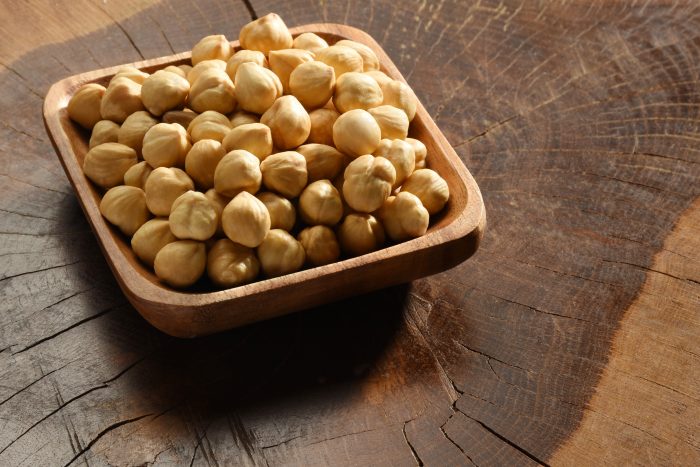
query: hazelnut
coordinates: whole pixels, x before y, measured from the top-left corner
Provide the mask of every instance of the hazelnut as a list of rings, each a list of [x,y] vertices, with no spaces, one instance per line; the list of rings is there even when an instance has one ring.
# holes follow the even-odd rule
[[[131,66],[127,66],[120,68],[110,81],[111,86],[112,82],[119,78],[126,78],[138,84],[142,84],[149,75],[149,74]]]
[[[276,192],[288,198],[293,198],[299,195],[307,184],[308,177],[305,158],[299,153],[294,151],[287,151],[268,156],[260,165],[263,183],[267,188]]]
[[[343,170],[345,162],[345,156],[333,147],[328,145],[311,143],[297,147],[297,151],[305,157],[309,183],[324,179],[332,180]]]
[[[260,261],[263,272],[269,277],[275,277],[295,272],[301,269],[305,261],[305,252],[303,246],[294,237],[284,230],[278,229],[274,229],[269,231],[264,240],[257,249],[258,257]]]
[[[260,123],[251,123],[237,126],[236,128],[231,129],[222,141],[223,146],[226,152],[236,149],[244,149],[255,155],[261,160],[268,156],[272,153],[273,145],[270,128],[265,125]]]
[[[217,192],[228,197],[233,197],[243,191],[253,194],[257,193],[260,188],[262,177],[260,162],[256,156],[245,150],[240,149],[228,152],[221,160],[216,167],[214,175],[214,186]]]
[[[395,189],[402,185],[404,181],[415,169],[415,156],[412,146],[408,143],[399,139],[382,139],[379,146],[372,155],[386,158],[394,166],[396,173],[396,179],[392,188]]]
[[[302,49],[307,50],[311,52],[316,53],[320,50],[328,47],[328,43],[324,39],[319,36],[315,34],[310,32],[306,32],[301,34],[295,38],[294,38],[292,47],[296,49]]]
[[[320,225],[315,226],[306,228],[300,232],[297,238],[304,248],[307,262],[314,266],[319,266],[335,262],[340,258],[340,248],[334,232],[326,226]]]
[[[195,65],[205,60],[217,59],[226,61],[231,57],[233,50],[230,43],[224,35],[210,35],[201,39],[192,49],[191,60],[192,64]]]
[[[144,190],[146,194],[146,202],[149,210],[156,216],[169,216],[173,202],[181,195],[186,192],[194,189],[194,184],[188,175],[183,171],[177,168],[160,167],[153,170],[146,181]]]
[[[217,166],[224,156],[225,152],[221,143],[215,140],[208,139],[204,139],[195,143],[187,154],[185,161],[185,169],[187,173],[198,186],[203,189],[208,189],[214,187],[214,175]]]
[[[336,224],[341,220],[343,213],[343,207],[340,195],[337,189],[333,186],[329,180],[318,180],[308,185],[301,194],[299,201],[299,209],[301,217],[307,224],[314,225],[325,225],[332,226]]]
[[[355,109],[340,115],[334,124],[333,129],[333,138],[336,148],[342,152],[354,158],[359,156],[373,153],[378,146],[381,139],[381,130],[374,117],[366,111],[361,109]]]
[[[132,236],[144,223],[150,219],[151,215],[147,208],[145,195],[142,189],[136,187],[120,185],[112,188],[107,191],[100,202],[99,208],[102,215],[111,223],[116,226],[127,236]]]
[[[289,82],[291,73],[299,66],[304,63],[314,62],[313,54],[305,50],[297,49],[283,49],[269,52],[269,64],[270,68],[278,77],[283,87],[284,94],[290,93]]]
[[[426,233],[429,223],[429,214],[416,195],[403,191],[387,199],[381,209],[380,216],[387,234],[392,240],[399,242],[422,236]]]
[[[146,161],[142,161],[132,166],[124,173],[124,184],[130,186],[138,187],[139,188],[144,189],[146,181],[153,169]]]
[[[382,85],[381,86],[384,98],[383,99],[383,104],[393,106],[402,110],[407,114],[409,121],[412,121],[415,115],[417,106],[417,98],[409,86],[402,82],[395,80],[389,82]]]
[[[146,264],[152,267],[157,253],[167,244],[177,241],[177,239],[172,233],[167,219],[160,218],[156,218],[148,221],[141,226],[134,234],[131,240],[131,246],[134,252],[139,259]]]
[[[333,126],[340,114],[335,109],[322,108],[314,110],[309,113],[310,121],[310,132],[306,142],[309,143],[317,143],[332,146],[335,144],[333,140]]]
[[[161,116],[167,111],[184,107],[189,92],[190,86],[189,82],[182,76],[162,69],[147,77],[142,86],[141,95],[143,103],[147,110],[152,114],[156,116]]]
[[[235,243],[228,239],[219,239],[211,248],[208,253],[207,260],[207,273],[209,277],[217,286],[227,288],[233,287],[250,282],[256,278],[259,273],[260,265],[254,251],[250,248]]]
[[[182,126],[176,123],[158,123],[150,128],[146,133],[143,139],[143,144],[142,151],[143,157],[149,164],[152,168],[177,166],[184,167],[185,159],[191,146],[187,132]]]
[[[420,199],[423,205],[431,215],[436,213],[443,209],[449,198],[449,188],[446,181],[436,172],[430,169],[419,169],[412,173],[404,182],[401,191],[411,193]]]
[[[224,71],[215,68],[211,68],[202,72],[192,85],[189,95],[189,106],[195,111],[200,113],[210,110],[216,111],[224,114],[233,111],[236,106],[236,97],[234,85],[230,78]]]
[[[206,111],[194,118],[186,129],[190,137],[192,142],[197,142],[204,139],[212,139],[221,142],[231,128],[231,124],[228,118],[224,115],[218,112],[212,111]]]
[[[147,131],[159,122],[146,111],[137,111],[128,116],[124,121],[119,130],[118,135],[118,142],[133,148],[141,157],[144,137]]]
[[[220,194],[213,188],[209,189],[204,194],[216,209],[218,218],[216,234],[218,236],[224,236],[223,226],[222,228],[221,218],[223,210],[226,206],[232,199],[224,196]]]
[[[156,255],[154,262],[154,269],[157,277],[173,287],[182,288],[193,285],[203,274],[205,270],[207,257],[205,244],[201,242],[189,240],[181,240],[169,243],[162,247]]]
[[[367,110],[376,120],[380,128],[382,138],[395,139],[403,140],[407,137],[409,126],[409,121],[405,112],[397,108],[390,105],[380,105],[380,106]]]
[[[251,248],[256,247],[261,244],[268,233],[270,229],[270,216],[268,211],[264,204],[254,196],[247,192],[243,191],[234,197],[231,201],[224,209],[221,217],[223,229],[227,237],[232,241]]]
[[[407,138],[404,140],[413,147],[415,156],[415,170],[426,168],[427,150],[426,146],[420,141],[416,139],[412,138]]]
[[[175,68],[181,69],[184,74],[184,76],[186,79],[188,75],[191,70],[192,70],[193,66],[188,64],[181,64],[183,65],[179,65]]]
[[[71,98],[67,106],[67,111],[70,118],[86,129],[92,129],[102,118],[100,111],[101,101],[106,89],[105,87],[95,83],[89,83],[82,86]]]
[[[231,127],[234,128],[241,125],[251,123],[259,123],[260,116],[256,114],[242,110],[238,110],[231,115],[230,120]]]
[[[293,95],[308,109],[313,109],[321,107],[328,102],[333,95],[335,87],[335,73],[333,68],[320,61],[311,61],[301,64],[294,69],[289,76],[289,91]]]
[[[363,73],[368,76],[372,77],[381,87],[390,82],[394,80],[383,72],[379,70],[370,70]]]
[[[369,155],[364,155],[351,162],[347,167],[344,174],[344,181],[342,189],[344,199],[352,209],[361,212],[372,212],[381,207],[384,202],[389,196],[396,178],[396,172],[392,164],[386,158]]]
[[[217,59],[207,60],[200,62],[190,69],[187,74],[187,79],[191,86],[192,86],[203,73],[211,69],[215,69],[223,71],[226,71],[227,63],[226,61]]]
[[[94,147],[88,151],[84,159],[83,170],[86,176],[96,184],[103,188],[110,188],[122,184],[124,179],[125,174],[129,168],[137,163],[137,154],[133,149],[125,145],[117,143],[104,143]]]
[[[172,110],[167,112],[163,114],[162,119],[162,123],[176,123],[180,124],[184,128],[188,128],[192,120],[198,116],[198,114],[189,109],[183,110]]]
[[[230,78],[235,82],[235,77],[239,66],[243,63],[250,62],[255,63],[265,68],[269,68],[268,62],[266,56],[261,51],[247,50],[243,49],[236,52],[228,61],[226,67],[226,71]]]
[[[121,123],[125,121],[128,116],[145,108],[141,99],[141,85],[130,79],[122,76],[118,78],[116,77],[112,79],[103,96],[100,105],[100,113],[103,119],[111,120],[117,123]]]
[[[270,128],[275,146],[281,149],[290,149],[295,148],[304,143],[308,137],[310,132],[310,119],[308,114],[296,97],[289,95],[278,98],[274,103],[261,117],[261,122]]]
[[[282,95],[283,90],[282,85],[278,77],[272,71],[257,64],[257,63],[246,62],[239,65],[235,78],[235,84],[237,91],[238,102],[240,109],[258,114],[262,114],[272,106],[277,98]]]
[[[95,125],[92,130],[89,142],[89,149],[101,144],[109,142],[118,143],[118,133],[120,125],[109,120],[100,120]]]
[[[219,220],[219,215],[216,208],[210,200],[202,193],[194,191],[188,191],[176,199],[173,203],[169,217],[170,228],[173,234],[180,239],[188,239],[204,241],[210,238],[215,234]]]
[[[271,192],[264,192],[256,194],[256,196],[267,208],[270,216],[271,224],[271,229],[280,229],[288,231],[291,231],[296,221],[296,212],[294,206],[288,199]]]
[[[354,109],[369,109],[381,105],[383,98],[382,90],[374,79],[362,73],[354,72],[347,72],[337,79],[336,85],[333,97],[333,103],[336,108],[341,114]]]
[[[183,69],[177,66],[171,65],[164,68],[163,67],[163,71],[174,73],[179,76],[186,79],[187,77],[187,72]]]
[[[363,63],[363,71],[365,72],[375,70],[379,70],[379,62],[378,58],[372,49],[361,43],[350,40],[340,40],[334,45],[349,47],[355,50],[362,57]]]
[[[345,218],[338,231],[338,237],[342,250],[347,254],[353,256],[357,256],[369,253],[378,249],[382,246],[385,240],[384,229],[378,220],[373,216],[369,214],[348,214]]]
[[[336,79],[339,79],[341,75],[347,72],[362,72],[363,68],[363,61],[361,55],[355,50],[346,46],[335,45],[319,50],[316,54],[316,60],[323,62],[334,68]]]
[[[241,47],[245,49],[262,51],[266,56],[272,50],[288,49],[292,47],[293,39],[287,27],[280,16],[274,13],[270,13],[247,24],[240,30],[239,38]]]

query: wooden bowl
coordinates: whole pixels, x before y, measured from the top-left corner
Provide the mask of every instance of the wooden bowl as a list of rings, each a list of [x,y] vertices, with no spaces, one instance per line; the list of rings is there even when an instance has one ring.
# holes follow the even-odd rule
[[[123,291],[133,305],[146,320],[167,334],[182,337],[202,336],[408,281],[450,268],[467,259],[476,251],[485,228],[485,211],[479,187],[420,102],[410,130],[411,136],[421,140],[428,149],[429,165],[444,177],[450,188],[450,199],[443,212],[431,218],[431,226],[425,236],[385,248],[369,254],[310,269],[225,290],[209,292],[186,292],[174,290],[161,283],[152,271],[141,263],[131,250],[128,239],[106,221],[99,212],[100,190],[84,176],[82,169],[84,157],[88,149],[88,133],[70,120],[66,110],[67,103],[75,91],[85,83],[96,82],[105,85],[121,66],[83,73],[61,80],[50,88],[44,104],[44,121],[51,140],[110,267]],[[382,70],[392,78],[406,82],[393,63],[377,43],[366,33],[348,26],[332,24],[311,24],[292,29],[292,33],[315,32],[331,43],[345,38],[367,44],[378,56]],[[129,64],[149,73],[168,65],[177,65],[189,62],[190,52]]]

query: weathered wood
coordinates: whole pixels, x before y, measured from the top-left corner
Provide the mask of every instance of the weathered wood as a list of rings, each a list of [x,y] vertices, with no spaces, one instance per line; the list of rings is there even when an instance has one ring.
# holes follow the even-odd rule
[[[102,1],[73,9],[49,3],[6,5],[0,45],[0,149],[2,160],[0,237],[0,465],[191,463],[197,464],[411,464],[440,465],[641,463],[694,465],[700,463],[698,410],[700,354],[697,197],[700,193],[698,71],[700,7],[694,2],[468,2],[449,0],[438,2],[270,2],[250,0],[256,14],[278,11],[291,26],[316,22],[344,22],[369,32],[386,50],[480,184],[489,216],[489,230],[478,254],[466,264],[428,279],[208,338],[185,342],[164,336],[145,323],[126,302],[105,263],[40,124],[42,99],[51,82],[81,71],[139,59],[138,47],[149,58],[184,50],[205,33],[237,31],[250,17],[244,3],[168,2],[161,5]],[[152,19],[157,19],[167,40],[157,39]],[[120,26],[98,12],[105,8]]]

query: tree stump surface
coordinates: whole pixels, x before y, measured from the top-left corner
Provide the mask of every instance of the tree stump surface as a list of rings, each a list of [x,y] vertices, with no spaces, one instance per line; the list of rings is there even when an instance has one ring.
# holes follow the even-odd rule
[[[700,460],[700,6],[697,2],[353,1],[87,1],[37,1],[0,3],[0,157],[0,465],[595,465],[600,464],[697,465]],[[204,34],[223,33],[234,39],[243,24],[272,10],[282,15],[289,26],[318,22],[345,23],[367,31],[386,49],[478,182],[484,196],[489,224],[481,248],[473,258],[449,271],[408,284],[206,338],[186,341],[168,337],[149,326],[124,299],[104,260],[41,123],[43,98],[52,82],[79,72],[188,50]]]

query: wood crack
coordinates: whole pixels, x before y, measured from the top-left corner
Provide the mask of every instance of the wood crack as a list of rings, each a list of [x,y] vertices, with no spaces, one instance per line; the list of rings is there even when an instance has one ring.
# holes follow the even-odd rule
[[[470,456],[466,453],[464,449],[449,436],[446,432],[445,427],[450,420],[451,420],[454,415],[454,412],[440,427],[440,431],[447,440],[456,447],[457,447],[464,457],[474,466],[479,467]],[[457,410],[453,403],[453,410]]]
[[[39,378],[30,383],[21,389],[17,391],[2,401],[0,402],[0,406],[1,406],[29,388],[40,381],[52,374],[64,368],[70,364],[78,360],[73,360],[49,372],[44,374]]]
[[[119,21],[118,21],[104,8],[100,6],[99,2],[95,2],[96,7],[101,10],[121,31],[138,54],[143,61],[145,58],[141,51],[136,44],[131,36],[128,32],[122,25]]]
[[[471,142],[486,135],[491,132],[506,124],[512,120],[520,116],[520,114],[515,114],[488,127],[482,132],[471,137],[464,141],[459,143],[452,148],[455,149],[463,145]]]
[[[684,282],[692,282],[698,284],[700,284],[697,280],[692,279],[688,278],[682,278],[666,272],[661,271],[651,268],[633,263],[622,261],[602,259],[601,261],[608,263],[628,265],[639,269],[647,271],[652,272],[666,276],[670,278]]]
[[[412,445],[407,436],[406,430],[406,426],[411,420],[407,420],[409,421],[404,422],[402,429],[403,436],[406,444],[408,445],[415,460],[417,465],[420,467],[422,467],[424,464],[413,445]]]
[[[0,282],[12,279],[26,275],[33,274],[50,270],[55,269],[62,268],[77,264],[81,261],[76,259],[76,261],[64,264],[49,267],[21,273],[0,278]],[[43,235],[35,235],[39,237],[43,237]],[[20,235],[25,235],[24,233]]]

